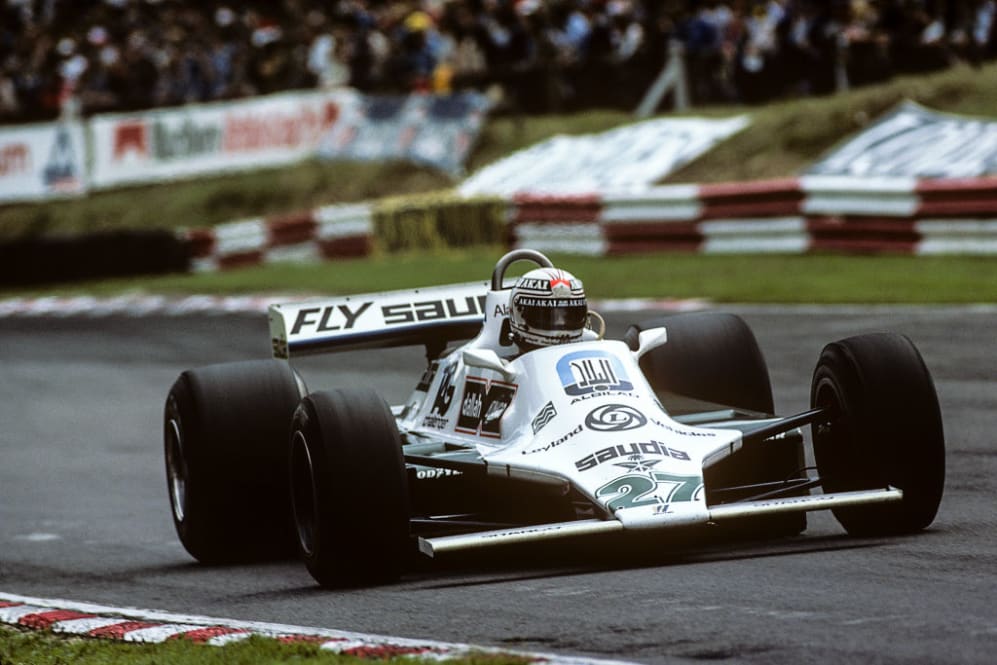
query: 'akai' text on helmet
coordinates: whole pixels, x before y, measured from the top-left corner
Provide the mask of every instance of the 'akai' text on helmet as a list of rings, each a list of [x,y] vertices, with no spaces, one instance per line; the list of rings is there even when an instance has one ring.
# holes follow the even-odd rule
[[[513,340],[521,346],[531,347],[548,346],[581,340],[586,324],[588,311],[586,298],[582,282],[566,271],[553,268],[539,268],[528,272],[518,279],[510,294],[509,309],[510,328]]]

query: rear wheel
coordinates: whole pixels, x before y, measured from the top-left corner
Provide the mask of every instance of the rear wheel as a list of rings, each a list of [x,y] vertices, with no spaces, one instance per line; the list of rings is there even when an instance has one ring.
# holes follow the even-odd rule
[[[312,576],[324,587],[344,587],[389,582],[397,579],[410,555],[409,528],[410,509],[406,472],[398,430],[390,409],[378,394],[369,390],[337,390],[312,394],[302,400],[293,417],[290,456],[290,470],[292,505],[299,552]]]
[[[183,372],[172,386],[166,401],[164,417],[164,447],[169,499],[176,532],[187,551],[202,563],[220,563],[288,556],[293,552],[286,466],[286,451],[292,413],[306,390],[303,383],[286,362],[264,360],[213,365]]]
[[[904,491],[902,502],[836,509],[833,514],[851,535],[888,535],[914,532],[926,528],[934,520],[943,492],[945,469],[944,432],[934,384],[918,350],[908,338],[895,334],[879,333],[848,338],[828,345],[822,351],[814,373],[811,392],[811,405],[830,409],[831,419],[813,426],[814,451],[824,490],[830,492],[896,487]]]
[[[669,412],[673,403],[680,407],[683,397],[767,415],[774,413],[774,401],[766,362],[750,327],[737,315],[718,312],[690,312],[655,318],[631,326],[624,339],[632,348],[636,348],[640,331],[656,327],[666,327],[667,342],[643,355],[639,365]],[[722,499],[715,490],[785,481],[802,477],[805,461],[801,438],[785,438],[747,447],[714,465],[704,473],[708,504],[741,500],[759,492],[755,489],[724,493]],[[806,515],[802,512],[747,520],[737,534],[773,536],[796,535],[806,529]]]

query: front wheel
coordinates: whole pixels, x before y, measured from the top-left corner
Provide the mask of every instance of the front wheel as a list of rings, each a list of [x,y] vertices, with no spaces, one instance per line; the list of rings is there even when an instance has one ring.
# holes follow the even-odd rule
[[[301,401],[292,418],[290,450],[290,474],[292,506],[299,551],[310,573],[322,586],[333,588],[390,582],[398,578],[410,553],[409,530],[410,507],[406,473],[399,433],[390,409],[378,394],[369,390],[315,392]]]
[[[774,412],[772,389],[766,363],[753,333],[746,322],[734,314],[719,312],[689,312],[651,319],[631,326],[624,339],[632,349],[637,349],[640,331],[663,326],[667,331],[667,342],[644,355],[640,361],[641,368],[664,405],[669,408],[676,395],[766,415]],[[726,489],[724,501],[742,500],[757,493],[755,485],[800,478],[804,464],[802,440],[796,437],[786,437],[745,448],[713,465],[705,474],[707,502],[711,504],[719,502],[717,490]],[[774,536],[797,535],[806,529],[806,515],[801,512],[747,519],[741,531],[750,535],[762,534]],[[745,487],[735,493],[729,490],[734,487]]]
[[[306,388],[302,380],[285,361],[261,360],[211,365],[182,372],[168,393],[164,411],[164,452],[170,506],[176,531],[186,550],[202,563],[222,563],[283,557],[293,555],[286,467],[286,449],[291,417]]]
[[[848,338],[828,345],[823,349],[814,372],[811,391],[811,406],[829,409],[830,418],[813,426],[814,452],[824,490],[830,492],[896,487],[903,491],[902,502],[834,509],[834,516],[851,535],[890,535],[914,532],[926,528],[934,520],[943,492],[945,469],[944,432],[934,384],[922,358],[914,344],[902,335],[879,333]]]

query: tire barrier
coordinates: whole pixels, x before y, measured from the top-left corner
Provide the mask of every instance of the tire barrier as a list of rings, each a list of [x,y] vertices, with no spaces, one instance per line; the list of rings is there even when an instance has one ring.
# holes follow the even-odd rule
[[[304,212],[244,220],[221,225],[208,229],[196,229],[181,232],[181,238],[187,245],[191,258],[191,270],[201,272],[278,262],[318,261],[339,258],[360,257],[368,255],[372,246],[373,228],[371,206],[362,203],[327,206]]]
[[[799,178],[698,185],[664,185],[637,192],[610,192],[575,195],[519,195],[507,201],[414,200],[402,207],[367,203],[331,205],[302,212],[237,221],[208,229],[135,231],[91,234],[74,238],[28,238],[0,246],[0,283],[16,286],[171,272],[209,271],[276,262],[316,261],[368,256],[377,242],[402,248],[494,242],[500,234],[511,248],[526,247],[542,251],[601,256],[670,251],[705,253],[804,253],[808,252],[997,255],[997,176],[967,179],[859,178],[839,176],[804,176]],[[472,233],[456,228],[470,219],[478,228]],[[379,237],[389,232],[401,238],[396,244]],[[404,233],[406,223],[421,226]],[[506,224],[502,234],[491,227]]]
[[[95,233],[77,237],[30,237],[0,245],[0,284],[11,286],[30,286],[63,282],[179,272],[186,272],[189,267],[187,242],[169,230],[134,230]]]
[[[542,251],[608,255],[671,251],[710,253],[805,253],[810,252],[997,255],[997,177],[950,180],[918,180],[910,178],[862,178],[827,176],[806,176],[797,178],[734,183],[660,186],[641,192],[517,198],[511,202],[511,234],[513,247],[529,247]]]

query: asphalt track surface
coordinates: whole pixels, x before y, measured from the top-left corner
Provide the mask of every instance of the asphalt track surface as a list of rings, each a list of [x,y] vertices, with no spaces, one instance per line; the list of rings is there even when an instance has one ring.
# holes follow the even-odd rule
[[[347,591],[321,591],[298,562],[209,568],[190,560],[175,536],[168,509],[161,446],[161,408],[168,387],[183,368],[268,355],[268,334],[262,316],[107,318],[4,318],[0,327],[0,592],[147,608],[655,663],[995,663],[997,651],[997,314],[996,308],[786,308],[736,307],[754,328],[770,366],[780,414],[805,409],[812,367],[824,342],[858,333],[886,329],[906,333],[918,344],[936,381],[946,426],[948,461],[946,493],[936,523],[924,534],[890,539],[848,538],[828,513],[811,514],[809,530],[799,538],[770,542],[670,544],[664,541],[619,541],[546,550],[520,549],[436,561],[418,569],[393,586]],[[403,399],[420,374],[422,361],[417,349],[309,359],[301,368],[311,388],[363,383],[377,387],[392,403]],[[618,334],[634,315],[610,315],[610,334]]]

